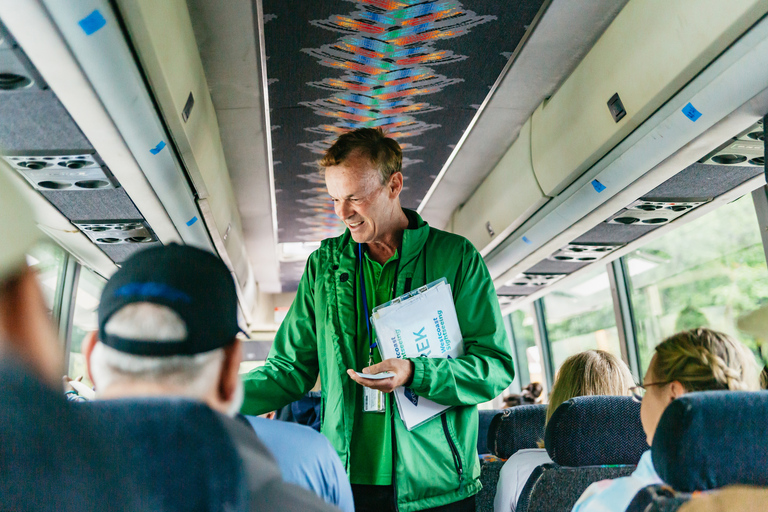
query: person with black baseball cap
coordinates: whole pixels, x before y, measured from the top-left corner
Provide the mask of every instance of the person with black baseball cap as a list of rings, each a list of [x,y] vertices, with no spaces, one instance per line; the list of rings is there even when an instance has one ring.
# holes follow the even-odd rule
[[[246,422],[235,421],[229,417],[236,415],[242,402],[242,384],[238,375],[242,354],[242,344],[238,337],[236,287],[228,269],[220,259],[208,252],[188,246],[172,245],[147,249],[130,257],[105,285],[98,310],[98,329],[83,341],[82,349],[88,371],[99,399],[152,396],[179,396],[201,401],[222,414],[222,419],[245,465],[248,476],[252,507],[261,510],[336,510],[309,492],[282,481],[279,469],[269,452]]]

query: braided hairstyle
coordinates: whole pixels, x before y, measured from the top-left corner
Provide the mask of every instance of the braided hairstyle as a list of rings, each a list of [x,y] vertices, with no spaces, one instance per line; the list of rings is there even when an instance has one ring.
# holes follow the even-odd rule
[[[698,328],[680,332],[666,339],[655,348],[656,356],[652,374],[659,380],[680,382],[687,392],[711,390],[759,390],[759,369],[752,353],[744,345],[727,335],[707,328]]]

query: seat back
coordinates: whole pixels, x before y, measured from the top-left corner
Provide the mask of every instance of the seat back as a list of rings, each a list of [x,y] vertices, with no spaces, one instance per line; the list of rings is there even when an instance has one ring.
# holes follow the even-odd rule
[[[123,453],[122,463],[131,468],[143,490],[147,493],[149,501],[144,509],[170,511],[225,510],[246,510],[248,506],[248,492],[242,463],[219,415],[202,403],[176,398],[143,398],[95,401],[81,406],[92,410],[101,428],[108,431]]]
[[[517,512],[570,511],[585,489],[593,482],[608,478],[615,478],[631,474],[644,451],[648,449],[640,420],[640,405],[628,397],[602,396],[577,397],[563,403],[551,417],[545,432],[545,442],[547,451],[554,463],[541,466],[535,470],[525,485],[517,505]]]
[[[654,436],[652,454],[654,466],[661,479],[677,491],[684,492],[703,491],[736,484],[768,487],[768,392],[720,391],[689,393],[674,401],[665,409]]]
[[[26,371],[20,363],[12,361],[5,355],[0,358],[0,496],[0,510],[28,511],[53,510],[68,512],[94,512],[102,510],[129,511],[144,510],[137,497],[141,491],[134,483],[132,468],[123,464],[120,458],[128,448],[114,443],[92,420],[86,412],[65,400],[61,393],[47,387]]]
[[[499,458],[506,459],[516,452],[521,449],[536,448],[539,440],[543,439],[546,414],[546,405],[537,404],[535,405],[522,405],[506,409],[496,414],[493,418],[488,429],[487,446],[491,453]]]
[[[490,448],[493,444],[489,444],[490,436],[489,437],[490,426],[494,417],[498,414],[502,412],[501,410],[494,409],[490,410],[478,410],[478,427],[477,450],[479,455],[490,453]]]

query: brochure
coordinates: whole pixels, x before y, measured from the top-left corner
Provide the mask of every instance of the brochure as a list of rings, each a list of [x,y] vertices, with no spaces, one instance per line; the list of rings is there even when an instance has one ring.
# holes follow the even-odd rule
[[[455,309],[450,284],[443,278],[374,308],[371,320],[375,328],[379,349],[383,359],[424,357],[437,358],[455,358],[463,355],[463,341]],[[409,431],[450,408],[416,395],[411,389],[400,387],[395,390],[395,396],[400,416]]]

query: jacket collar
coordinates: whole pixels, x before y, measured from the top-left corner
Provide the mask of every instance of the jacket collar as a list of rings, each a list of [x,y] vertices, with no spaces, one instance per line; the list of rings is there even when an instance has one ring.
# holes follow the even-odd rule
[[[427,239],[429,232],[429,225],[420,216],[417,212],[409,209],[403,208],[402,210],[408,219],[409,224],[403,235],[402,247],[400,249],[401,258],[400,266],[402,267],[406,265],[420,254]],[[353,255],[356,248],[356,244],[352,238],[348,227],[340,238],[339,247],[343,253],[351,249]]]

